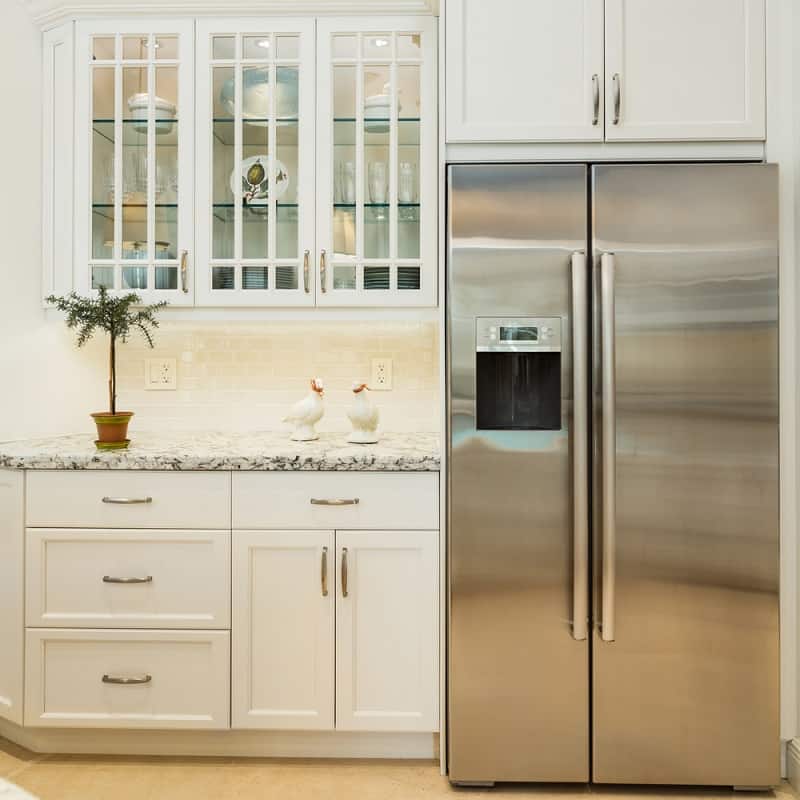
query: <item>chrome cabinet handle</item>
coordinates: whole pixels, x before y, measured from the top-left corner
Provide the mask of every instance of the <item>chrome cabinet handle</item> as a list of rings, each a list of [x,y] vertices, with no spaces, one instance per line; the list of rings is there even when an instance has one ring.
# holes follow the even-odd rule
[[[326,256],[326,250],[322,248],[320,255],[320,286],[322,293],[327,293],[327,283],[326,279],[327,275]]]
[[[598,74],[592,74],[592,81],[593,103],[593,110],[592,125],[596,127],[599,123],[600,95],[599,84],[599,78]]]
[[[619,73],[614,73],[612,78],[613,92],[614,99],[613,104],[614,109],[613,124],[618,125],[620,121],[621,105],[621,96],[620,77]]]
[[[342,548],[341,575],[342,594],[343,598],[348,597],[348,564],[347,562],[348,548]]]
[[[104,674],[102,677],[102,682],[107,684],[124,685],[137,685],[150,683],[152,680],[152,676],[148,674],[137,676],[115,676]]]
[[[102,579],[103,583],[116,584],[143,584],[152,583],[153,579],[153,576],[135,577],[117,577],[105,575]]]
[[[602,573],[600,638],[607,643],[615,640],[615,572],[616,530],[615,487],[616,450],[615,399],[616,394],[615,375],[615,340],[614,253],[604,253],[601,257],[600,281],[601,285],[601,372],[602,418],[601,432],[602,462],[601,494],[602,498]]]
[[[311,498],[309,502],[313,505],[336,506],[342,506],[357,505],[361,502],[359,498],[333,498],[329,499]]]
[[[588,313],[586,259],[584,252],[574,252],[571,260],[572,294],[572,344],[573,376],[572,399],[573,495],[573,590],[572,633],[575,640],[585,640],[588,635],[588,599],[589,541],[588,518],[589,513],[588,496],[588,382],[587,371]]]
[[[310,257],[310,252],[307,248],[304,252],[303,265],[303,270],[304,290],[307,295],[310,291],[310,269],[309,265]]]
[[[188,250],[182,250],[181,255],[180,264],[181,286],[183,292],[188,294],[188,271],[187,266],[188,254]]]
[[[152,497],[135,498],[121,497],[109,497],[107,496],[102,498],[102,502],[106,504],[132,505],[141,504],[151,504],[153,501]]]
[[[328,567],[327,562],[328,550],[327,546],[322,548],[321,565],[321,592],[323,597],[327,597],[329,593],[328,590]]]

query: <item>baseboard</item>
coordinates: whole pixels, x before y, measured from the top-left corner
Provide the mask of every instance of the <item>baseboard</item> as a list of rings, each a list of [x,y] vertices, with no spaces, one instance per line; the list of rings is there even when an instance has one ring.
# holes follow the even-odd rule
[[[438,760],[438,733],[391,733],[287,731],[190,731],[63,729],[25,728],[0,719],[0,736],[36,753],[126,755],[246,757],[365,759],[407,759]]]
[[[786,748],[786,771],[785,776],[795,791],[800,793],[800,739],[795,738],[788,742]]]

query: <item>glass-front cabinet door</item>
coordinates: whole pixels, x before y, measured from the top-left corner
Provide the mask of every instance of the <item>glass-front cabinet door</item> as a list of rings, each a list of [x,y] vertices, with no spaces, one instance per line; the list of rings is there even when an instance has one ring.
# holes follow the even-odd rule
[[[190,268],[193,225],[193,24],[191,20],[148,19],[135,21],[79,22],[76,28],[76,184],[75,285],[83,293],[103,286],[116,291],[136,291],[145,301],[165,299],[172,304],[192,304],[193,292]]]
[[[206,19],[197,22],[196,113],[197,151],[197,304],[231,306],[313,306],[315,297],[313,259],[315,244],[314,203],[314,19]]]
[[[435,20],[429,17],[407,18],[374,17],[368,20],[342,18],[317,20],[317,145],[318,305],[387,306],[436,305],[437,148]]]

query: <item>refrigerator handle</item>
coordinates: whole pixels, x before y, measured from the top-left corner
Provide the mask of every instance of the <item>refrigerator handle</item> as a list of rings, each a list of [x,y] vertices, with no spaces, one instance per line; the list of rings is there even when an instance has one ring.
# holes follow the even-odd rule
[[[615,568],[616,510],[615,505],[616,435],[615,326],[614,270],[615,262],[614,253],[602,253],[600,267],[601,335],[601,382],[602,404],[601,439],[602,457],[602,568],[600,632],[602,641],[611,642],[615,640]]]
[[[571,259],[572,297],[572,406],[573,413],[572,428],[573,450],[573,590],[572,633],[574,640],[585,640],[588,635],[588,554],[589,550],[588,509],[588,384],[587,368],[588,315],[586,256],[583,252],[574,252]]]

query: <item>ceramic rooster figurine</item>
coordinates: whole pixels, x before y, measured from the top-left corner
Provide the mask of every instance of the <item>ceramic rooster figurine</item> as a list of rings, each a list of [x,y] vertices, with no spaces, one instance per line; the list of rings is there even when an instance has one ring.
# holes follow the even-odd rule
[[[311,391],[305,398],[295,404],[283,420],[294,425],[294,430],[290,438],[295,441],[311,441],[319,438],[314,426],[322,417],[324,413],[323,399],[324,391],[323,381],[319,378],[313,378],[310,383]]]
[[[379,418],[379,411],[372,403],[369,396],[369,390],[366,383],[354,382],[352,386],[354,401],[347,414],[354,428],[348,438],[348,442],[355,443],[374,443],[378,442],[377,429]]]

